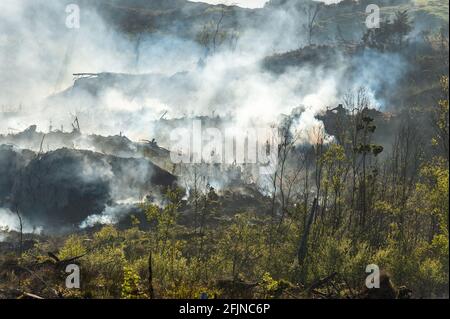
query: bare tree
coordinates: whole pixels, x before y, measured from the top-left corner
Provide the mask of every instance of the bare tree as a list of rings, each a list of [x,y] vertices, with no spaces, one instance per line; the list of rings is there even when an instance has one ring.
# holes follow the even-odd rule
[[[317,198],[318,197],[314,198],[312,206],[307,218],[307,221],[304,227],[303,235],[302,235],[299,243],[298,254],[297,253],[298,262],[299,266],[302,266],[302,276],[300,277],[304,277],[305,271],[305,267],[303,267],[305,259],[307,254],[308,249],[308,241],[309,235],[313,222],[315,218],[318,202]],[[301,278],[302,280],[305,278]]]
[[[313,4],[312,3],[307,6],[303,8],[303,12],[305,13],[307,21],[306,22],[303,26],[307,33],[308,39],[308,45],[311,45],[314,32],[315,32],[318,26],[317,20],[321,7],[319,3]]]
[[[16,206],[15,212],[18,218],[19,222],[19,242],[19,250],[20,256],[22,256],[23,250],[23,220],[21,215],[19,211],[19,208]]]
[[[232,33],[229,35],[226,30],[222,30],[223,26],[223,21],[225,17],[226,11],[225,6],[221,6],[219,19],[215,22],[211,21],[203,26],[201,31],[196,35],[196,40],[200,45],[204,47],[205,51],[205,58],[212,54],[216,53],[219,46],[230,36],[230,45],[233,48],[235,42],[237,42],[238,33]]]
[[[225,8],[226,7],[222,6],[220,17],[216,25],[216,26],[213,38],[213,50],[214,54],[216,52],[217,40],[220,30],[222,22],[224,18],[225,14]]]

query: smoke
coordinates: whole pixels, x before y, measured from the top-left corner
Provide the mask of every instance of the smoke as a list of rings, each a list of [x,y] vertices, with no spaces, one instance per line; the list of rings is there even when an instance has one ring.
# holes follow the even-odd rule
[[[16,231],[16,232],[20,231],[20,221],[18,217],[15,213],[8,209],[0,207],[0,241],[4,240],[4,238],[2,239],[1,231]],[[25,217],[21,216],[22,220],[23,233],[40,233],[42,230],[42,228],[36,228],[31,225]]]
[[[364,87],[368,89],[368,92],[373,101],[373,106],[383,109],[395,108],[395,106],[389,105],[389,101],[398,91],[391,89],[396,87],[398,83],[410,68],[404,57],[402,57],[400,53],[380,52],[373,50],[366,50],[362,53],[354,58],[352,63],[355,68],[354,74],[358,75],[353,81],[355,87]],[[387,74],[382,70],[389,70],[389,74]]]
[[[328,106],[337,104],[345,88],[345,77],[351,62],[337,56],[332,69],[306,63],[286,70],[283,74],[274,74],[262,68],[261,61],[270,54],[297,49],[305,40],[301,33],[304,18],[301,12],[276,8],[265,11],[264,18],[253,17],[237,23],[238,39],[235,47],[223,42],[214,55],[204,56],[205,48],[193,39],[170,34],[155,33],[141,36],[140,40],[121,32],[107,24],[93,7],[85,4],[81,6],[80,29],[68,29],[65,25],[67,1],[19,0],[0,4],[0,28],[2,32],[0,56],[4,62],[0,64],[0,84],[5,90],[0,99],[0,104],[10,107],[22,105],[18,115],[0,116],[0,132],[4,133],[10,128],[22,130],[32,124],[37,124],[39,129],[45,131],[51,122],[57,127],[70,127],[75,116],[79,117],[83,132],[107,135],[123,133],[134,140],[168,136],[168,132],[155,131],[154,122],[166,111],[166,119],[195,115],[231,115],[236,126],[271,125],[280,114],[287,114],[300,105],[305,105],[305,114],[300,117],[298,128],[304,131],[321,124],[313,117]],[[398,78],[394,74],[386,85],[383,75],[377,76],[379,64],[389,62],[395,70],[402,68],[397,58],[368,54],[355,60],[358,77],[353,83],[369,86],[369,91],[378,92],[383,86],[389,86]],[[73,84],[72,73],[113,72],[89,79],[80,79]],[[124,74],[136,74],[133,78]]]
[[[20,223],[17,215],[16,215],[8,209],[6,209],[0,208],[0,228],[8,228],[9,230],[13,230],[18,231],[20,228]]]
[[[329,106],[336,106],[347,91],[356,87],[365,86],[375,105],[382,107],[389,103],[390,93],[409,67],[400,55],[370,51],[350,56],[335,49],[317,60],[304,58],[304,54],[296,50],[308,43],[304,31],[305,13],[291,7],[273,6],[264,9],[239,11],[235,16],[227,13],[221,28],[234,37],[219,42],[217,48],[199,43],[196,35],[212,23],[214,31],[220,14],[188,23],[189,31],[173,32],[187,27],[184,20],[192,12],[181,10],[178,21],[165,21],[171,25],[162,32],[147,32],[132,34],[121,31],[118,20],[107,19],[89,1],[70,1],[20,0],[0,2],[0,83],[2,90],[0,97],[0,134],[15,130],[22,130],[34,124],[42,131],[48,131],[49,126],[71,130],[75,116],[79,121],[83,135],[73,140],[74,148],[100,151],[85,134],[128,136],[133,141],[156,138],[160,146],[171,148],[168,142],[172,126],[159,123],[161,116],[181,126],[189,124],[191,118],[206,116],[213,121],[217,115],[221,117],[219,130],[228,127],[272,127],[278,125],[283,116],[290,115],[295,117],[291,129],[300,144],[314,141],[314,134],[323,130],[323,123],[315,117]],[[84,217],[91,214],[80,226],[87,227],[96,224],[114,223],[144,197],[142,189],[148,189],[147,179],[154,173],[145,161],[123,162],[114,166],[105,160],[89,161],[85,158],[79,171],[84,185],[100,181],[107,185],[109,201],[95,211],[86,211]],[[80,29],[66,28],[66,5],[79,2],[81,11]],[[223,171],[204,173],[210,177],[207,182],[218,190],[231,181],[225,179],[230,175]],[[282,72],[275,72],[265,64],[268,57],[276,57],[282,66]],[[8,226],[16,227],[12,213],[3,209],[1,217]],[[82,72],[97,74],[74,79],[73,74]],[[317,46],[311,55],[321,55],[321,47]],[[382,73],[381,66],[389,71],[389,77]],[[54,143],[54,148],[59,148],[62,143]],[[288,63],[292,57],[296,58],[295,63]],[[33,149],[39,149],[39,140]],[[179,118],[187,121],[174,121]]]
[[[188,1],[195,2],[202,2],[216,5],[219,4],[231,5],[235,5],[246,8],[261,8],[269,1],[267,0],[217,0],[190,0]]]
[[[190,0],[188,1],[195,2],[202,2],[211,4],[215,4],[236,5],[245,8],[260,8],[264,7],[265,4],[271,0]],[[335,4],[340,2],[343,0],[314,0],[319,2],[323,2],[327,4]]]
[[[264,28],[263,32],[258,28],[250,28],[243,30],[236,50],[230,50],[226,47],[212,57],[208,58],[205,68],[198,68],[197,63],[202,56],[203,48],[193,40],[178,38],[174,35],[165,36],[155,35],[143,37],[139,48],[138,61],[136,61],[136,40],[111,28],[92,8],[81,6],[81,29],[69,29],[65,27],[67,1],[20,1],[2,3],[0,28],[3,32],[0,54],[3,61],[0,66],[0,83],[5,90],[0,98],[0,104],[12,108],[21,106],[19,116],[1,116],[0,121],[0,131],[4,132],[10,127],[21,131],[32,124],[37,124],[40,130],[46,130],[51,120],[56,126],[70,127],[74,114],[81,117],[84,131],[90,133],[109,134],[124,130],[132,139],[149,138],[153,133],[150,122],[157,119],[167,108],[169,117],[185,116],[190,114],[210,115],[212,109],[220,110],[222,114],[233,113],[240,122],[248,122],[255,119],[255,111],[263,112],[262,119],[266,121],[302,102],[305,91],[300,89],[303,83],[310,82],[315,70],[301,69],[276,77],[262,71],[257,62],[275,48],[284,51],[298,47],[298,39],[294,32],[298,25],[298,17],[279,10],[271,12],[273,24]],[[64,99],[58,99],[56,103],[45,98],[72,84],[72,73],[87,72],[97,73],[105,71],[119,73],[159,74],[166,78],[178,72],[189,72],[177,88],[181,91],[175,95],[170,85],[159,85],[152,91],[143,92],[139,87],[151,89],[143,78],[132,93],[125,88],[127,82],[119,83],[118,87],[109,87],[107,82],[97,96],[81,92]],[[278,34],[281,29],[286,36],[281,42]],[[330,96],[329,102],[335,98]]]
[[[291,7],[270,7],[255,15],[244,14],[232,25],[224,23],[223,29],[239,33],[234,46],[224,40],[212,54],[205,56],[205,48],[191,37],[175,33],[144,33],[137,36],[124,33],[101,17],[94,7],[82,2],[80,29],[68,29],[65,25],[67,1],[20,0],[0,3],[0,25],[1,37],[0,56],[4,62],[0,64],[0,84],[4,89],[0,99],[1,107],[14,111],[0,113],[0,133],[15,130],[23,130],[34,123],[44,133],[49,126],[70,128],[75,117],[79,119],[83,133],[110,135],[124,134],[133,140],[148,139],[167,140],[171,132],[155,129],[155,124],[163,113],[169,119],[193,116],[208,116],[217,115],[230,117],[229,126],[248,127],[256,124],[260,127],[273,125],[281,114],[289,114],[301,105],[304,112],[295,122],[295,130],[304,133],[300,140],[307,141],[308,132],[323,125],[314,117],[327,107],[338,105],[344,92],[363,85],[379,107],[389,104],[390,92],[409,67],[400,55],[367,51],[351,57],[334,54],[325,59],[327,66],[306,61],[287,68],[281,73],[270,72],[263,65],[264,58],[273,54],[295,50],[305,43],[303,28],[305,21],[304,13]],[[107,72],[91,78],[82,78],[73,82],[72,72]],[[202,31],[203,22],[193,26],[192,30]],[[390,70],[388,77],[381,70],[380,65]],[[211,23],[218,23],[213,15]],[[173,21],[175,29],[179,22]]]
[[[80,225],[80,229],[84,229],[93,227],[97,225],[110,225],[118,223],[122,218],[128,215],[130,210],[132,210],[135,206],[135,204],[121,204],[123,205],[110,206],[106,207],[104,211],[100,214],[95,214],[88,216]]]

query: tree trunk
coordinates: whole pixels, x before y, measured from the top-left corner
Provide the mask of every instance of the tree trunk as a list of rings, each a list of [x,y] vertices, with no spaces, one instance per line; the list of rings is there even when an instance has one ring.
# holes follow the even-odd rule
[[[305,225],[305,229],[302,237],[300,243],[298,253],[298,261],[299,265],[303,265],[305,259],[307,254],[307,248],[309,232],[313,222],[315,213],[317,208],[318,202],[317,198],[314,198],[313,204],[309,213],[307,224]]]

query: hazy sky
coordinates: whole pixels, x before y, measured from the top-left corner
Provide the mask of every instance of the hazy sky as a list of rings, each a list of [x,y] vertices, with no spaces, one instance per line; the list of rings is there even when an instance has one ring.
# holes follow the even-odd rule
[[[202,2],[214,4],[222,3],[227,4],[234,4],[243,7],[254,8],[263,7],[264,5],[268,0],[191,0],[189,1],[198,2]]]

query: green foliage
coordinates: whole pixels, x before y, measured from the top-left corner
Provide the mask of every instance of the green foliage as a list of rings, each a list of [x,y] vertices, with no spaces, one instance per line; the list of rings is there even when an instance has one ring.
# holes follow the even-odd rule
[[[263,298],[269,299],[274,297],[279,288],[279,282],[273,279],[269,273],[264,273],[261,283],[259,285],[262,290],[263,294]]]
[[[255,218],[249,214],[237,214],[233,219],[229,227],[224,231],[220,241],[218,243],[218,248],[221,253],[223,260],[225,272],[234,279],[242,277],[251,278],[257,276],[255,266],[255,265],[262,256],[262,243],[260,239],[258,226],[255,223]]]
[[[123,270],[123,280],[121,294],[122,299],[136,299],[146,297],[141,288],[141,280],[140,275],[136,273],[134,269],[126,265]]]
[[[60,260],[63,260],[83,255],[86,253],[86,249],[84,245],[81,237],[75,235],[71,235],[65,242],[64,245],[59,252],[58,256]]]
[[[188,200],[196,208],[195,212],[180,211],[187,206],[183,200],[184,192],[179,189],[167,189],[159,206],[148,202],[142,204],[143,216],[131,215],[132,227],[123,230],[109,224],[96,231],[72,235],[64,239],[50,237],[26,251],[16,263],[35,267],[49,263],[48,252],[56,252],[60,260],[83,256],[77,261],[82,271],[82,290],[75,292],[64,289],[60,274],[49,268],[37,269],[37,276],[27,276],[19,272],[0,273],[0,278],[7,282],[19,282],[25,291],[40,291],[44,296],[54,297],[54,292],[36,278],[43,278],[63,296],[70,298],[198,298],[204,292],[210,297],[301,298],[313,294],[338,298],[354,297],[363,290],[366,265],[374,263],[391,275],[395,288],[404,285],[413,290],[413,297],[448,297],[449,267],[448,201],[449,183],[448,158],[438,152],[436,156],[418,157],[416,172],[409,168],[406,156],[402,163],[398,158],[409,144],[397,143],[398,150],[385,152],[381,146],[372,143],[371,138],[376,128],[374,119],[361,110],[343,135],[347,137],[341,144],[337,141],[326,145],[316,145],[311,156],[315,167],[296,180],[303,187],[305,180],[310,179],[306,192],[297,192],[283,211],[279,209],[278,192],[274,196],[274,205],[272,214],[257,211],[247,212],[238,208],[230,215],[221,214],[221,194],[209,188]],[[445,115],[449,105],[441,101],[437,109],[439,116],[435,117],[437,144],[444,145],[438,135],[446,129]],[[307,288],[334,273],[338,274],[332,283],[327,283],[311,292]],[[311,214],[312,192],[317,199],[317,209]],[[304,248],[307,253],[299,264],[298,252]],[[3,255],[0,260],[8,264],[14,256]],[[363,207],[366,213],[364,226],[359,223]],[[192,224],[182,222],[185,217],[196,219]],[[305,227],[312,215],[310,228]],[[302,241],[306,233],[309,240]]]

